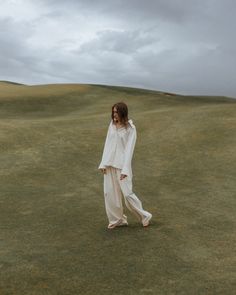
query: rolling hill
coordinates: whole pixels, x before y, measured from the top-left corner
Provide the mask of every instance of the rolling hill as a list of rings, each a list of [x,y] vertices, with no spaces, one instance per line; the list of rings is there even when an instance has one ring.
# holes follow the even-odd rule
[[[235,276],[236,172],[236,100],[232,98],[203,96],[186,96],[159,91],[125,87],[83,84],[24,85],[0,81],[0,206],[1,210],[0,219],[1,271],[0,294],[155,294],[235,294]],[[137,128],[137,140],[133,160],[133,188],[145,208],[153,214],[151,225],[145,230],[123,205],[129,222],[129,227],[108,230],[103,198],[103,174],[98,170],[112,106],[117,101],[125,101],[129,108],[129,114]]]

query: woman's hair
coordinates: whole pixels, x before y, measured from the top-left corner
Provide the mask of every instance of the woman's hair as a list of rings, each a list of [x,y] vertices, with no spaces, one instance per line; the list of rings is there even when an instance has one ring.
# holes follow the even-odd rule
[[[119,103],[115,103],[112,107],[112,111],[111,116],[113,123],[115,123],[114,118],[114,108],[116,107],[118,115],[120,119],[121,124],[125,126],[126,129],[128,126],[128,109],[127,105],[123,102],[117,102]]]

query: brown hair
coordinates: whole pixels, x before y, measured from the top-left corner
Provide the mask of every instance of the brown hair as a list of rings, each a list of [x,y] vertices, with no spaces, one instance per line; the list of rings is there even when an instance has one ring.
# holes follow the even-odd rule
[[[123,102],[117,102],[119,103],[115,103],[112,107],[112,111],[111,116],[113,123],[114,124],[115,124],[114,117],[114,108],[116,107],[118,115],[120,119],[121,124],[125,126],[126,129],[128,126],[128,109],[127,105]]]

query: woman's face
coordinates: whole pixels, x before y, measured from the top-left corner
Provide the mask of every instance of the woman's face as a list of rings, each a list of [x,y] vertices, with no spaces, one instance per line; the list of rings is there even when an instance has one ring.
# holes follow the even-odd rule
[[[113,110],[113,114],[115,121],[119,121],[119,117],[116,107],[114,107]]]

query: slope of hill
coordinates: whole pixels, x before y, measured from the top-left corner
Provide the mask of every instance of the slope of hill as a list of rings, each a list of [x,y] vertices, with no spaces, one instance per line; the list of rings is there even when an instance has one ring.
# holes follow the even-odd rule
[[[4,80],[0,80],[0,85],[5,85],[3,84],[8,85],[23,85],[25,84],[10,81]]]
[[[28,86],[0,82],[0,202],[1,208],[0,221],[1,269],[0,294],[184,294],[234,294],[235,278],[235,231],[236,216],[235,212],[236,146],[235,126],[236,120],[236,100],[224,97],[208,97],[186,96],[135,88],[79,84],[63,84]],[[98,170],[107,129],[110,119],[111,106],[118,101],[127,102],[129,109],[129,117],[133,119],[137,129],[137,139],[133,162],[133,189],[147,210],[153,213],[153,220],[150,226],[145,230],[123,205],[128,218],[129,227],[108,231],[104,206],[103,187],[103,175]]]

